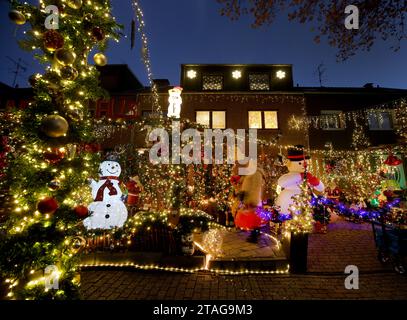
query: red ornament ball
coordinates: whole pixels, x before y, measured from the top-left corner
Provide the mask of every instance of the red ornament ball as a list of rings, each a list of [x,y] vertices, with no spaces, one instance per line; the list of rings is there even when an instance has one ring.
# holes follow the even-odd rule
[[[100,41],[104,40],[105,36],[105,35],[104,31],[100,28],[98,27],[94,27],[92,30],[92,36],[98,41]]]
[[[53,148],[50,150],[46,150],[48,151],[44,152],[44,159],[51,164],[55,164],[61,161],[65,156],[66,151],[62,148]]]
[[[40,213],[45,214],[51,214],[55,212],[58,208],[58,203],[55,198],[51,197],[47,197],[43,199],[37,204],[37,208]]]
[[[54,51],[63,47],[64,43],[64,39],[62,35],[56,31],[54,30],[49,30],[45,32],[43,37],[44,47],[50,51]]]
[[[74,211],[78,218],[84,218],[88,216],[88,208],[86,206],[82,205],[79,205],[74,208]]]

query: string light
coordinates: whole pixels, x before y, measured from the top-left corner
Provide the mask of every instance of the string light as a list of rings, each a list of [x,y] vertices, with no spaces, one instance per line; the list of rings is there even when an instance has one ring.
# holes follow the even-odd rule
[[[159,96],[157,87],[153,80],[153,75],[151,66],[150,55],[148,44],[148,39],[145,30],[144,14],[137,0],[132,0],[132,5],[134,13],[138,23],[138,31],[141,35],[142,45],[142,59],[145,66],[149,83],[150,84],[153,98],[152,109],[153,113],[157,113],[160,114],[161,108],[159,102]]]
[[[81,264],[80,268],[84,270],[86,269],[103,268],[131,268],[139,270],[153,270],[170,272],[179,273],[190,273],[207,272],[215,274],[224,275],[234,275],[238,276],[245,275],[261,274],[265,275],[270,274],[289,274],[289,264],[287,264],[285,269],[271,270],[255,270],[247,269],[239,271],[234,270],[230,269],[212,269],[210,268],[206,269],[205,266],[198,268],[182,268],[165,266],[153,265],[143,265],[137,264],[130,262],[125,263],[110,263],[88,264]]]

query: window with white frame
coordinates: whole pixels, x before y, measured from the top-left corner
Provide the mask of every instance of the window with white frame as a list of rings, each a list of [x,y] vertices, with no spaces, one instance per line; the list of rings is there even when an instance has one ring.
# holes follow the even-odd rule
[[[199,124],[215,129],[225,129],[226,127],[226,111],[196,111],[196,122]]]
[[[248,114],[248,124],[250,129],[278,129],[278,112],[276,111],[249,111]]]
[[[391,110],[386,110],[388,111],[372,111],[368,112],[369,131],[370,130],[392,130],[393,128],[393,114]]]
[[[341,130],[345,129],[345,120],[344,115],[341,110],[321,110],[321,113],[320,128],[324,130]]]

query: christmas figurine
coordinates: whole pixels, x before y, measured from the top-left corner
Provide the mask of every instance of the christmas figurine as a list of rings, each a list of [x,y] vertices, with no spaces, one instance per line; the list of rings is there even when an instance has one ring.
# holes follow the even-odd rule
[[[172,89],[168,90],[169,94],[168,102],[169,102],[168,110],[167,115],[169,117],[174,117],[178,119],[180,118],[182,100],[181,95],[183,88],[181,87],[175,87]]]
[[[247,166],[257,166],[257,170],[249,170],[251,171],[255,171],[254,174],[243,176],[239,179],[240,188],[239,189],[239,196],[242,206],[237,212],[235,219],[235,225],[240,228],[253,231],[248,239],[249,242],[257,242],[260,231],[260,227],[265,223],[259,214],[261,210],[263,191],[265,182],[263,169],[259,167],[258,168],[256,160],[249,160]]]
[[[136,205],[136,207],[139,203],[140,193],[142,192],[143,188],[138,176],[135,176],[130,178],[130,180],[126,183],[126,187],[128,191],[127,202],[128,205]]]
[[[286,164],[289,172],[281,176],[278,180],[277,185],[278,183],[277,190],[278,196],[275,203],[279,208],[281,214],[288,215],[290,214],[289,208],[293,203],[293,197],[301,193],[300,186],[304,179],[305,171],[307,165],[306,160],[310,158],[304,154],[304,146],[298,145],[293,148],[288,149],[288,152]],[[324,184],[317,178],[309,173],[308,172],[306,178],[308,184],[314,193],[321,194],[324,192]]]
[[[111,155],[107,159],[101,163],[99,168],[100,180],[98,181],[91,180],[92,196],[94,200],[88,207],[90,215],[82,222],[87,229],[110,229],[116,227],[122,227],[127,219],[127,209],[121,199],[122,192],[119,186],[119,177],[121,173],[121,168],[115,157]]]

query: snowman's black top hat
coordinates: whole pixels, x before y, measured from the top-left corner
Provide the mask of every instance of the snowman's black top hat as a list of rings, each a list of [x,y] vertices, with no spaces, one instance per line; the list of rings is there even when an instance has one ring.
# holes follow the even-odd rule
[[[289,148],[287,151],[287,158],[292,161],[301,161],[305,159],[309,159],[310,157],[304,154],[304,146],[302,145],[296,145],[292,148]]]
[[[113,153],[108,153],[110,154],[107,154],[104,160],[105,161],[111,161],[118,162],[119,160],[119,158],[117,154]]]

